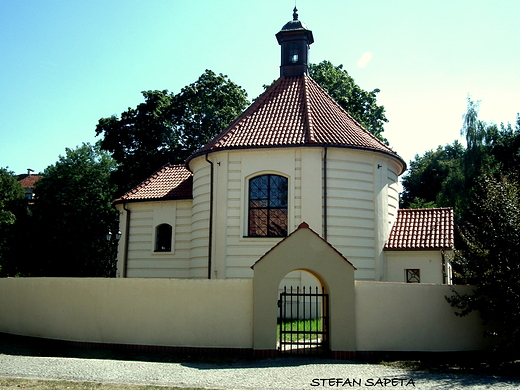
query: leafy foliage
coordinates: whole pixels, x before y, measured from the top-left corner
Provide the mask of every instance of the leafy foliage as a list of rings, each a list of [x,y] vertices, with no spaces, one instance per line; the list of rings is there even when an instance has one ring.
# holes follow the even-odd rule
[[[388,145],[388,141],[382,135],[384,128],[384,123],[388,122],[385,113],[384,107],[377,105],[377,100],[376,95],[380,92],[379,88],[372,91],[365,91],[356,84],[354,80],[343,67],[343,65],[334,66],[330,61],[323,61],[318,64],[311,64],[309,67],[309,75],[342,107],[351,115],[366,129]]]
[[[132,188],[165,164],[170,163],[181,163],[190,155],[221,131],[244,110],[248,103],[246,91],[221,74],[217,75],[210,70],[206,70],[197,81],[183,88],[177,95],[166,91],[142,91],[145,101],[134,109],[130,108],[119,117],[115,116],[100,119],[96,128],[96,135],[103,135],[101,142],[102,150],[108,151],[119,165],[113,176],[113,181],[118,187],[118,193],[122,194]]]
[[[116,232],[118,228],[118,214],[111,204],[114,197],[114,188],[110,185],[109,177],[117,165],[108,154],[89,144],[84,144],[75,150],[66,149],[66,156],[60,156],[59,161],[45,170],[44,175],[36,184],[35,189],[38,197],[34,211],[34,236],[36,240],[37,256],[26,258],[17,271],[22,275],[35,276],[104,277],[115,276],[116,242],[106,242],[107,231]]]
[[[428,151],[422,156],[415,155],[415,160],[411,162],[409,170],[403,179],[403,193],[401,199],[401,207],[408,208],[416,198],[428,202],[433,202],[441,207],[454,207],[455,213],[459,220],[463,219],[470,209],[472,195],[479,179],[484,174],[494,176],[505,173],[517,179],[519,178],[520,156],[520,115],[514,128],[510,124],[505,125],[488,124],[478,119],[478,104],[468,99],[468,107],[463,119],[461,134],[466,137],[467,148],[456,141],[452,145],[440,146],[435,150]]]
[[[26,213],[24,190],[17,180],[13,172],[7,170],[7,168],[0,168],[0,271],[4,268],[4,274],[6,271],[8,253],[15,249],[13,245],[13,240],[16,236],[16,231],[15,224],[18,218]]]
[[[415,161],[411,162],[407,174],[402,178],[403,192],[401,197],[402,207],[407,208],[413,203],[420,198],[425,203],[434,203],[440,206],[445,205],[438,196],[443,190],[443,183],[450,175],[460,170],[461,160],[464,154],[464,149],[461,144],[455,141],[453,145],[439,146],[435,151],[431,150],[426,152],[422,157],[415,155]]]
[[[16,217],[14,211],[16,207],[24,197],[24,190],[18,182],[14,173],[6,169],[8,168],[0,168],[0,228],[4,225],[10,225],[14,224]]]
[[[453,264],[459,275],[467,282],[476,286],[472,295],[462,295],[457,293],[447,299],[453,306],[461,310],[459,315],[465,315],[477,309],[488,328],[486,334],[493,337],[497,346],[520,350],[520,264],[518,257],[520,250],[520,188],[518,183],[504,176],[498,180],[485,174],[479,181],[471,216],[461,228],[464,247],[456,252]]]

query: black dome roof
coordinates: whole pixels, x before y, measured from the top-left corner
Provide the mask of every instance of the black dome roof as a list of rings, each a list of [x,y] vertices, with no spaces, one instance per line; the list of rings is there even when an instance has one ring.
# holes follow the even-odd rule
[[[287,23],[282,27],[281,31],[298,30],[308,30],[307,26],[302,22],[298,20],[298,15],[296,6],[293,11],[293,20],[292,20]]]

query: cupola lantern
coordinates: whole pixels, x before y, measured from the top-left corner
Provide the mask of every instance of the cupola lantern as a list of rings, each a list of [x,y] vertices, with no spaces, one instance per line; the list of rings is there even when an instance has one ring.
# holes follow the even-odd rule
[[[281,57],[280,76],[293,77],[301,76],[308,73],[308,54],[310,45],[314,42],[312,31],[308,29],[305,24],[298,20],[297,8],[295,6],[293,14],[293,19],[284,25],[281,30],[276,35],[278,42],[281,46]]]

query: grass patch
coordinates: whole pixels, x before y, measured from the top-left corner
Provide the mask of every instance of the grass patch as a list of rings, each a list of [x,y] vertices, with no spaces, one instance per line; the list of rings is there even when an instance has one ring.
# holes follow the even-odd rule
[[[280,332],[296,332],[294,333],[283,333],[283,341],[291,342],[298,341],[307,341],[314,340],[320,337],[321,335],[309,333],[310,332],[322,332],[322,320],[319,318],[313,318],[315,319],[297,320],[287,320],[279,321],[277,329],[277,340],[280,340]]]

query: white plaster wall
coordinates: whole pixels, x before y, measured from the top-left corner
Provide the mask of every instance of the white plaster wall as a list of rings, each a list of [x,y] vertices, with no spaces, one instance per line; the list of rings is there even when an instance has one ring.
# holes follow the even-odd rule
[[[189,277],[189,266],[191,247],[191,200],[176,200],[174,201],[150,202],[137,202],[129,203],[125,206],[131,213],[129,234],[130,235],[126,265],[127,269],[126,277],[144,277],[183,278]],[[166,222],[172,226],[172,252],[154,252],[156,226]],[[122,237],[119,243],[118,260],[118,275],[121,276],[124,265],[124,247],[127,233],[126,228],[127,211],[123,210],[123,205],[119,204],[118,209],[122,214],[120,225]]]
[[[328,184],[327,196],[328,210],[328,241],[355,265],[356,269],[356,279],[363,280],[382,280],[384,272],[384,261],[383,248],[389,234],[392,224],[396,217],[398,204],[398,195],[397,174],[399,168],[394,158],[379,153],[337,148],[329,148],[327,180]]]
[[[302,169],[297,169],[300,151],[295,149],[288,150],[274,149],[265,150],[226,151],[213,153],[207,157],[214,163],[214,212],[212,264],[212,278],[250,278],[254,275],[251,267],[258,259],[282,239],[275,237],[247,237],[248,189],[248,182],[250,178],[262,174],[278,174],[289,178],[289,188],[288,229],[290,233],[301,221],[295,222],[295,215],[301,216],[301,205],[300,193],[301,179],[296,173]],[[198,165],[207,164],[204,157],[198,157],[189,164],[194,173],[194,182],[198,181]],[[200,199],[209,198],[209,195],[203,196],[201,191],[198,195]],[[204,224],[202,220],[197,222],[202,228]],[[209,185],[199,188],[209,190]],[[204,223],[209,227],[209,220]],[[194,212],[194,225],[196,217]]]
[[[421,283],[443,284],[443,261],[440,249],[435,251],[386,251],[387,265],[387,276],[386,281],[393,282],[406,282],[406,277],[405,275],[406,269],[420,269],[420,279]]]
[[[209,225],[210,217],[210,178],[211,170],[210,165],[202,156],[191,161],[190,167],[193,173],[193,197],[191,233],[190,271],[189,278],[208,278],[208,272]]]
[[[208,159],[214,163],[214,206],[213,225],[212,278],[245,278],[253,276],[250,266],[278,242],[280,238],[247,237],[247,214],[248,180],[256,175],[272,173],[288,177],[289,183],[288,231],[292,233],[302,221],[307,222],[314,231],[323,236],[323,161],[324,151],[323,147],[291,148],[274,148],[222,151],[209,154]],[[397,214],[398,202],[398,188],[397,179],[400,166],[394,158],[380,153],[341,148],[328,148],[327,173],[328,241],[357,267],[356,278],[366,280],[382,280],[384,273],[384,255],[382,250]],[[194,174],[194,184],[191,277],[207,277],[207,242],[209,223],[209,165],[204,155],[190,161],[190,167]]]

